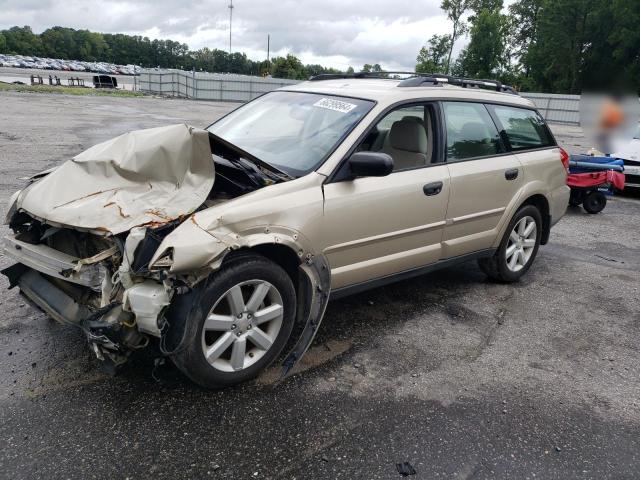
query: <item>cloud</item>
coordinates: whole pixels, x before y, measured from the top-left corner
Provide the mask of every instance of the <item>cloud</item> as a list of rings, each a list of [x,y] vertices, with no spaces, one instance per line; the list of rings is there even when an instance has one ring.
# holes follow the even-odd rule
[[[292,53],[297,55],[306,63],[315,63],[342,68],[352,65],[357,69],[365,63],[379,63],[387,69],[413,69],[418,51],[431,35],[447,33],[451,27],[439,8],[440,0],[421,1],[409,0],[300,0],[234,0],[232,47],[234,51],[244,51],[252,59],[266,58],[267,33],[271,35],[271,56]],[[193,49],[204,47],[228,49],[229,21],[228,0],[181,0],[152,0],[93,2],[74,0],[0,0],[0,29],[16,25],[31,25],[36,33],[56,25],[113,33],[141,34],[154,38],[169,38],[186,43]]]

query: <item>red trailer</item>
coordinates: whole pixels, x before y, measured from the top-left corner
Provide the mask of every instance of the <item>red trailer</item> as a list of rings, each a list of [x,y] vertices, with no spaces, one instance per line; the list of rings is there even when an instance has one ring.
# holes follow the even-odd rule
[[[595,214],[603,210],[606,205],[608,195],[613,195],[614,188],[620,190],[624,189],[625,181],[624,168],[621,160],[608,157],[592,157],[584,155],[572,156],[569,165],[569,173],[566,184],[571,188],[570,204],[576,206],[581,204],[588,213]]]

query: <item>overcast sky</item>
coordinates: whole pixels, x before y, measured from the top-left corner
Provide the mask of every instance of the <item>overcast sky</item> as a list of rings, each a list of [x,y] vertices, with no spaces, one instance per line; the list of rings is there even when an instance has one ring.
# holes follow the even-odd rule
[[[267,34],[271,34],[271,56],[292,53],[300,57],[304,63],[317,63],[344,69],[352,65],[357,71],[365,63],[379,63],[386,69],[413,69],[418,50],[432,34],[449,32],[450,24],[439,8],[440,0],[234,0],[232,50],[244,52],[253,60],[266,59]],[[108,33],[140,34],[153,38],[167,38],[186,43],[194,50],[203,47],[228,49],[229,33],[229,0],[0,0],[0,29],[16,25],[30,25],[37,34],[52,26],[62,26]]]

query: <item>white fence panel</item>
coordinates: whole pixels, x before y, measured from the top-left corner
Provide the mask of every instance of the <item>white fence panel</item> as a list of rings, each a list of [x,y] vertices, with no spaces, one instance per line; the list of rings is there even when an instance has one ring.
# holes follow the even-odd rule
[[[247,102],[267,92],[289,85],[300,83],[295,80],[268,78],[234,74],[227,74],[170,70],[143,69],[140,74],[138,82],[139,90],[156,94],[215,101]],[[580,96],[524,92],[520,96],[530,99],[536,106],[544,118],[551,123],[574,125],[580,125]]]
[[[525,92],[520,95],[530,100],[534,103],[547,122],[552,123],[574,125],[580,125],[580,95],[568,95],[537,93]]]
[[[140,74],[138,82],[139,90],[151,93],[203,100],[242,102],[247,102],[262,94],[285,86],[300,83],[294,80],[266,78],[232,74],[215,74],[200,72],[191,72],[176,70],[166,70],[144,69]]]

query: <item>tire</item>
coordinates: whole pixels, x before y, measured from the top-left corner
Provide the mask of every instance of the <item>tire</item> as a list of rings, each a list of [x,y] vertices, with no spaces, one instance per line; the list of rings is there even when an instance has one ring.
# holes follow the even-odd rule
[[[542,219],[539,211],[534,205],[525,205],[518,210],[509,223],[502,240],[496,252],[491,257],[480,259],[478,263],[482,271],[490,278],[494,280],[507,283],[517,281],[528,271],[536,256],[539,248],[542,235]],[[527,229],[532,222],[535,226],[535,231],[528,234],[524,241],[515,229],[524,225]],[[512,265],[513,255],[517,255],[516,264]],[[518,250],[522,250],[522,254],[518,254]]]
[[[202,387],[214,389],[230,386],[246,381],[254,377],[276,359],[288,341],[295,322],[296,302],[296,293],[289,275],[277,264],[259,255],[247,253],[224,265],[186,299],[186,303],[199,302],[190,309],[185,330],[184,348],[171,355],[175,365],[189,378]],[[251,301],[258,290],[264,299],[254,308]],[[243,312],[240,319],[238,312]]]
[[[583,202],[583,208],[590,214],[596,214],[600,212],[605,208],[607,201],[606,196],[601,192],[596,190],[592,190],[585,195]]]
[[[575,207],[579,206],[583,203],[584,197],[584,192],[581,190],[571,189],[570,195],[569,202],[570,205]]]

